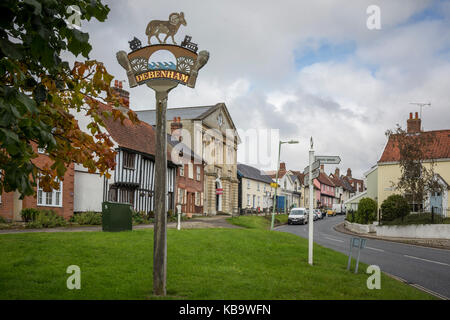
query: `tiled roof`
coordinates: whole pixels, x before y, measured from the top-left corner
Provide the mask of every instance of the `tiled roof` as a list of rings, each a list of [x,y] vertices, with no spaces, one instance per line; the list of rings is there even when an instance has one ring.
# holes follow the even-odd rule
[[[211,106],[184,107],[176,108],[168,108],[166,112],[166,119],[169,120],[173,119],[175,117],[180,117],[181,120],[188,119],[198,119],[202,118],[202,115],[207,113],[213,108],[218,105],[213,105]],[[135,111],[141,121],[144,121],[152,125],[156,125],[156,109],[150,110]]]
[[[317,179],[322,184],[324,184],[330,186],[335,186],[335,185],[331,179],[323,172],[320,172],[320,173]]]
[[[133,123],[128,119],[124,119],[123,123],[119,120],[113,120],[113,116],[103,120],[108,132],[114,141],[121,147],[136,151],[150,155],[155,155],[156,131],[152,126],[142,121],[138,123]],[[105,111],[110,111],[112,107],[99,102],[99,109]],[[167,153],[167,160],[171,162],[171,148],[168,148]]]
[[[305,175],[299,171],[292,171],[297,177],[302,185],[303,183],[304,185],[304,177]]]
[[[427,145],[423,151],[424,155],[424,159],[437,159],[450,158],[450,130],[438,130],[436,131],[427,131],[419,133],[425,135],[430,135],[434,137],[433,143]],[[391,135],[388,141],[381,157],[378,163],[388,162],[392,162],[399,161],[400,157],[399,150],[397,146],[396,135]]]
[[[273,182],[270,176],[267,175],[262,171],[256,168],[243,164],[237,164],[237,166],[238,174],[245,178],[247,178],[267,183],[271,183]]]

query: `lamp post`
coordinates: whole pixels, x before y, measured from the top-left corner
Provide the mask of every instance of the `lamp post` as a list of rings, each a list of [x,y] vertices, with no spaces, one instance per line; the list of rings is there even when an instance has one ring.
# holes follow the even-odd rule
[[[286,143],[291,144],[298,144],[299,142],[295,140],[285,141],[281,141],[280,139],[279,144],[279,148],[277,165],[276,178],[276,184],[274,197],[272,214],[271,225],[271,230],[273,230],[274,226],[275,212],[275,208],[277,199],[278,179],[278,175],[280,163],[280,161],[281,145]]]

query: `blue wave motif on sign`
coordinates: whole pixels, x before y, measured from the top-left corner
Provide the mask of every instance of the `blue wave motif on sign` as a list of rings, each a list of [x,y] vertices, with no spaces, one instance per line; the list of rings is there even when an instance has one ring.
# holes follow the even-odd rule
[[[172,62],[167,63],[167,62],[153,62],[148,64],[148,68],[151,70],[176,70],[176,65]]]

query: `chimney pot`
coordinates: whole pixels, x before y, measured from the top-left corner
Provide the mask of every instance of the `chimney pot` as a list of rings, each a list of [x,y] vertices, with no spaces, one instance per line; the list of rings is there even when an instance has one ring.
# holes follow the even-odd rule
[[[122,81],[118,81],[119,88],[122,89]]]
[[[118,80],[115,80],[114,85],[114,87],[118,87]]]
[[[418,116],[418,112],[415,113],[415,117],[414,119],[411,117],[412,113],[410,113],[410,119],[407,120],[407,133],[417,133],[421,131],[421,120]]]
[[[415,119],[419,119],[418,114],[418,112],[415,112]]]
[[[286,167],[285,162],[281,162],[280,165],[280,171],[286,171]]]
[[[409,119],[413,119],[413,114],[414,113],[410,112],[410,116]]]
[[[336,168],[335,171],[335,177],[338,178],[340,177],[340,172],[339,168]]]
[[[350,178],[352,177],[352,173],[350,168],[348,168],[347,171],[347,177],[351,177]]]

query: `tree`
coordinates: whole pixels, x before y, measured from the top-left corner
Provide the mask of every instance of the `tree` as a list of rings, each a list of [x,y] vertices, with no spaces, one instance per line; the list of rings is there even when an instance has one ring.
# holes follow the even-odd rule
[[[377,204],[373,199],[369,198],[365,197],[367,198],[362,198],[359,202],[357,211],[356,215],[356,219],[358,223],[366,224],[371,223],[375,220],[376,220]]]
[[[383,201],[381,205],[382,215],[382,221],[391,221],[398,218],[402,218],[402,222],[404,217],[408,215],[410,211],[409,205],[407,201],[403,196],[399,195],[391,195]]]
[[[74,13],[67,9],[75,1],[69,0],[1,0],[0,6],[0,192],[18,190],[22,197],[34,194],[37,180],[45,192],[59,186],[55,179],[62,180],[68,167],[72,162],[82,164],[90,171],[108,175],[107,171],[115,166],[115,155],[109,135],[101,131],[104,118],[111,116],[122,121],[126,116],[114,106],[112,112],[101,112],[98,107],[99,101],[117,106],[121,103],[120,98],[111,89],[110,85],[113,78],[106,70],[102,63],[95,61],[76,62],[72,67],[60,57],[65,52],[69,52],[76,56],[82,55],[86,59],[91,49],[88,34],[74,28],[67,22]],[[104,22],[109,11],[108,6],[102,4],[100,0],[80,0],[75,3],[80,11],[80,21],[95,19]],[[91,120],[88,126],[90,133],[81,131],[71,112],[84,110]],[[39,167],[32,161],[37,157],[36,147],[45,148],[53,164]],[[130,110],[127,116],[133,121],[138,121],[134,113]]]
[[[418,211],[423,210],[422,205],[427,198],[428,194],[435,192],[442,192],[443,187],[440,184],[434,171],[435,162],[427,156],[428,151],[435,141],[434,135],[424,132],[412,133],[408,133],[398,125],[395,130],[388,130],[386,134],[388,138],[393,140],[395,146],[399,151],[399,163],[401,170],[401,176],[397,182],[392,182],[392,186],[401,191],[406,196],[410,203],[418,204]],[[423,164],[426,161],[430,164],[427,169]]]

